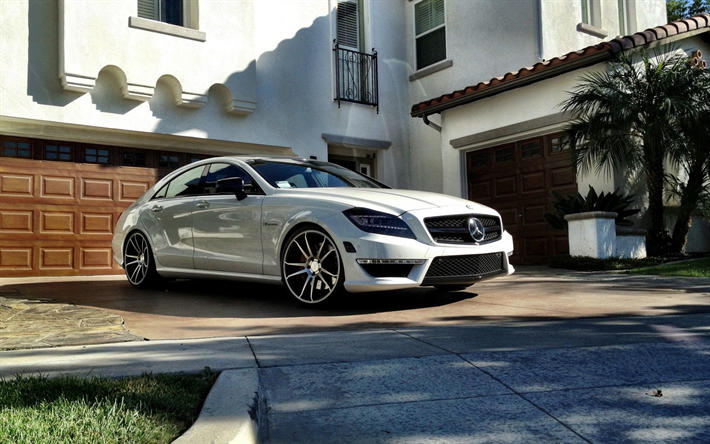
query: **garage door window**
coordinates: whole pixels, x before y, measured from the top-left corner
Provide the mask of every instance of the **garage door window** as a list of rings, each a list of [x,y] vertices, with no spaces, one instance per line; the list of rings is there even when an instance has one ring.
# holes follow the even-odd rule
[[[158,167],[168,169],[176,169],[180,166],[179,163],[179,155],[175,154],[176,155],[166,154],[160,154],[158,158]]]
[[[147,156],[145,152],[128,151],[124,151],[122,157],[122,165],[126,166],[147,167]]]
[[[550,153],[556,153],[561,152],[569,149],[569,139],[565,136],[557,136],[550,139]]]
[[[44,159],[48,160],[65,161],[72,161],[73,157],[73,151],[72,147],[68,145],[56,144],[46,144],[44,147]]]
[[[110,164],[110,148],[94,148],[84,147],[84,163],[103,164]]]
[[[541,140],[537,141],[530,142],[521,144],[521,158],[524,159],[535,157],[542,157],[542,145]]]
[[[469,154],[468,158],[469,160],[469,168],[471,169],[475,168],[484,167],[488,165],[488,150],[483,152],[476,152]]]
[[[501,163],[510,162],[514,161],[514,151],[512,146],[507,148],[499,149],[495,151],[496,159],[496,163]]]
[[[4,140],[3,145],[2,156],[7,157],[31,158],[31,144],[28,142],[13,141],[9,140]]]

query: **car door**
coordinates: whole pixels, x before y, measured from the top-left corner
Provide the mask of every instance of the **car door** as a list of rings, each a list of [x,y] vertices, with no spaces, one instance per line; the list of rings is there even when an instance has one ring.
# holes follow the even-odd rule
[[[227,163],[213,163],[209,167],[203,193],[195,199],[193,213],[194,261],[196,269],[253,274],[262,274],[263,254],[261,238],[261,213],[264,196],[248,174],[237,166]],[[217,193],[217,180],[240,177],[244,180],[244,189],[247,195],[243,200],[239,200],[234,193]]]
[[[193,254],[194,250],[193,243],[192,213],[196,196],[199,194],[201,177],[205,167],[201,166],[189,170],[176,177],[158,191],[154,197],[146,205],[140,216],[142,222],[151,239],[154,251],[155,258],[159,265],[164,267],[190,269],[194,269]]]

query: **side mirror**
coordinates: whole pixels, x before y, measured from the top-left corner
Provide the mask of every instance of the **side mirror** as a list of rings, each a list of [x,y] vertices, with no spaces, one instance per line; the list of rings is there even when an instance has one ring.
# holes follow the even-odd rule
[[[239,177],[233,177],[221,179],[217,181],[216,191],[219,195],[219,193],[233,193],[239,201],[244,199],[248,196],[244,191],[244,183],[243,178]]]

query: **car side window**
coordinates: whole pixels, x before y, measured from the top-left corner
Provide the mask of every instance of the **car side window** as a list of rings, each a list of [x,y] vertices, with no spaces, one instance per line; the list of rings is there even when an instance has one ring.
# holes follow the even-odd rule
[[[200,180],[205,167],[201,166],[189,170],[181,174],[173,179],[154,196],[154,198],[167,198],[185,196],[195,195],[199,194],[199,190]]]
[[[217,191],[217,182],[222,179],[241,177],[244,183],[244,191],[248,194],[260,194],[261,191],[250,175],[237,166],[225,163],[215,163],[210,165],[204,189],[204,194],[215,194]]]

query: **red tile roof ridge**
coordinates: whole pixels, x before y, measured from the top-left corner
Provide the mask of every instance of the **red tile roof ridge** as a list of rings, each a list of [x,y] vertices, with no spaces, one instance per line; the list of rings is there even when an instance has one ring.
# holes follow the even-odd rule
[[[706,27],[710,28],[710,13],[702,13],[697,15],[671,22],[667,24],[647,29],[630,35],[622,36],[577,50],[568,53],[548,60],[543,60],[530,66],[481,82],[447,94],[418,103],[412,106],[412,113],[423,110],[439,104],[447,102],[453,99],[468,96],[488,88],[518,79],[597,54],[606,52],[611,55],[638,47],[673,36]]]

